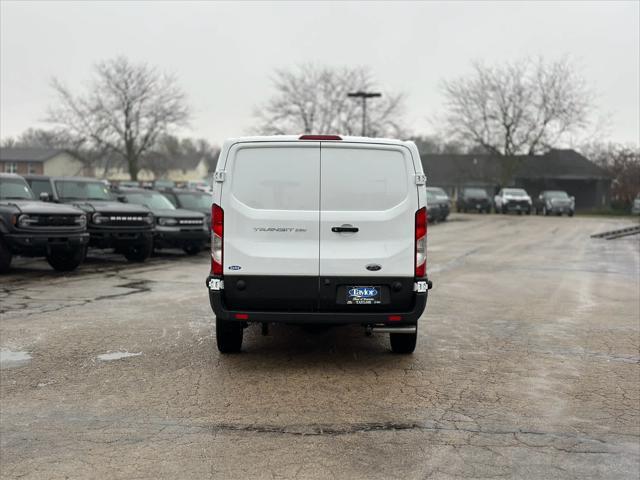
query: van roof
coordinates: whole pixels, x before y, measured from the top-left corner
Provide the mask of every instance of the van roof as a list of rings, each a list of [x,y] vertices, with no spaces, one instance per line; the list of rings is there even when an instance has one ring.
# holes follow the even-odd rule
[[[250,136],[230,138],[225,141],[225,144],[229,144],[255,142],[300,142],[319,141],[317,140],[300,140],[301,135],[274,135],[270,136]],[[359,143],[395,145],[409,146],[415,143],[411,141],[404,141],[396,139],[384,138],[376,138],[353,136],[347,136],[339,135],[342,140],[320,140],[326,142],[340,142]]]

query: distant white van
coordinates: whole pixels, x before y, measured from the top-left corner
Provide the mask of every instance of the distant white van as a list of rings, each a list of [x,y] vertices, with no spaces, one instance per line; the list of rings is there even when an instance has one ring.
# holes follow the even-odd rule
[[[374,332],[389,333],[392,352],[412,353],[416,346],[418,320],[425,309],[430,282],[426,274],[426,245],[427,225],[425,176],[415,143],[395,140],[325,135],[303,135],[237,138],[225,141],[214,176],[212,228],[211,273],[207,280],[211,305],[216,317],[216,336],[219,350],[224,353],[240,351],[244,328],[251,323],[261,323],[265,332],[269,323],[341,325],[361,324],[368,334]]]

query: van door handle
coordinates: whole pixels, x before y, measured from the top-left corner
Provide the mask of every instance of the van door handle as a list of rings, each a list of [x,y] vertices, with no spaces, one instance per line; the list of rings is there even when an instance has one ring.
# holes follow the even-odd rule
[[[345,226],[342,226],[338,227],[332,227],[332,232],[339,233],[344,232],[348,232],[355,233],[359,231],[359,227]]]

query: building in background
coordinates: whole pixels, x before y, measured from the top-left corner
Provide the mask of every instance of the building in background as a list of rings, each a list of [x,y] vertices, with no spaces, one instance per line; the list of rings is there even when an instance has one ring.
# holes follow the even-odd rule
[[[8,147],[4,148],[0,148],[0,172],[9,173],[15,173],[24,175],[31,174],[40,174],[56,176],[89,176],[93,173],[91,169],[84,164],[80,159],[67,150],[39,148]]]
[[[452,198],[456,198],[459,191],[465,187],[483,187],[492,198],[499,188],[511,186],[523,188],[534,198],[543,190],[563,190],[576,199],[576,209],[590,209],[608,207],[610,202],[611,179],[604,170],[574,150],[552,150],[543,155],[513,157],[509,158],[492,155],[464,154],[421,154],[428,185],[444,188]],[[512,178],[504,185],[500,184],[502,165],[506,162],[512,162],[516,165]]]

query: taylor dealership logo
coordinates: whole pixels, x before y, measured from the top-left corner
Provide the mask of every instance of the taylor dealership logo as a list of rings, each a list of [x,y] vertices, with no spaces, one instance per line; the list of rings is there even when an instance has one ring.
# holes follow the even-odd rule
[[[349,294],[351,297],[362,298],[374,298],[378,293],[378,289],[371,287],[360,287],[356,288],[352,288],[349,290]]]

